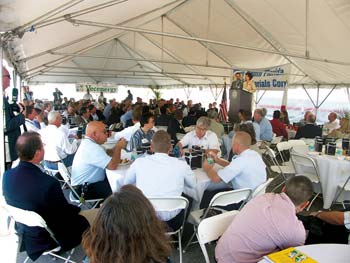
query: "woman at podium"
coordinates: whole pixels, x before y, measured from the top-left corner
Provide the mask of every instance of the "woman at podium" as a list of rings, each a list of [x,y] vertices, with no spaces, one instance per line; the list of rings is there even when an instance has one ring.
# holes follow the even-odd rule
[[[245,75],[245,80],[243,84],[243,90],[247,91],[251,93],[255,93],[256,92],[256,88],[253,79],[252,81],[253,76],[251,72],[246,72]]]

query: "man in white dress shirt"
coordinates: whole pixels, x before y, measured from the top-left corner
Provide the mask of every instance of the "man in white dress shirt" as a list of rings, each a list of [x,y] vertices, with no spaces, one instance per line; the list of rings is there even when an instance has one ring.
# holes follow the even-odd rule
[[[36,131],[40,130],[40,126],[38,127],[34,121],[35,117],[38,115],[36,111],[32,105],[30,106],[26,106],[25,123],[25,124],[27,131],[33,131],[38,132]]]
[[[77,150],[79,141],[75,140],[71,143],[70,143],[66,134],[59,128],[62,123],[62,118],[59,112],[55,111],[51,111],[48,115],[48,124],[46,128],[39,130],[42,140],[44,144],[45,153],[44,160],[45,165],[50,169],[58,169],[57,163],[62,160],[64,164],[68,167],[72,166],[74,155]]]
[[[188,146],[189,150],[193,146],[199,146],[206,150],[206,152],[210,151],[213,153],[217,154],[220,150],[220,143],[219,143],[217,135],[213,132],[209,130],[210,124],[210,119],[206,117],[202,116],[197,121],[195,130],[192,131],[188,133],[179,141],[177,145],[178,145],[183,156],[183,147],[184,147]]]
[[[330,114],[329,112],[328,118],[329,122],[327,122],[324,124],[324,128],[326,128],[328,133],[330,133],[334,130],[340,128],[339,120],[337,118],[337,114],[335,112],[331,112]]]
[[[145,157],[136,159],[136,161],[132,164],[128,170],[124,180],[124,184],[135,184],[144,193],[146,197],[156,197],[181,196],[184,191],[185,186],[191,189],[195,188],[196,184],[196,179],[192,170],[186,162],[170,156],[168,154],[171,149],[171,139],[169,134],[164,131],[160,130],[155,133],[151,144],[151,148],[154,153],[153,155],[148,155]],[[169,226],[173,229],[177,227],[181,217],[181,213],[178,217],[179,211],[174,211],[172,212],[157,212],[160,219],[167,222]]]
[[[267,178],[265,164],[260,155],[256,151],[249,149],[251,142],[251,138],[248,133],[241,131],[237,131],[234,136],[232,142],[232,150],[235,155],[231,162],[228,161],[213,155],[214,162],[225,168],[216,171],[214,168],[214,164],[208,164],[208,162],[203,162],[203,169],[214,184],[231,183],[233,189],[251,188],[254,191],[259,185],[265,182]],[[213,192],[213,196],[219,191]]]

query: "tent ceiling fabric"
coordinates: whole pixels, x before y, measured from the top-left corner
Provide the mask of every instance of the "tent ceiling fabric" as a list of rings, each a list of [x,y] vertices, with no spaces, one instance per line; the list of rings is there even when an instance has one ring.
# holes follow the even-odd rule
[[[346,0],[175,0],[156,1],[152,0],[49,0],[1,0],[0,5],[0,32],[4,32],[1,36],[9,58],[24,79],[30,82],[58,82],[71,83],[80,82],[109,83],[146,86],[199,85],[223,84],[230,81],[233,69],[262,69],[291,64],[290,85],[307,84],[338,84],[350,86],[350,53],[348,49],[350,45],[350,2]],[[81,24],[86,21],[152,31],[156,33],[135,32],[119,28],[106,28]],[[68,14],[78,24],[73,24],[63,16]],[[162,36],[162,32],[182,37]]]

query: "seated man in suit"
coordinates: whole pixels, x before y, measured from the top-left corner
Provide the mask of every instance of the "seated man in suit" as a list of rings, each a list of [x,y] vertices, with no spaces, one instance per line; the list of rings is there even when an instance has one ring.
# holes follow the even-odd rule
[[[45,151],[39,134],[35,132],[26,132],[19,137],[16,144],[16,149],[20,159],[19,165],[13,169],[9,170],[4,174],[3,181],[3,191],[7,204],[23,209],[33,211],[41,215],[46,222],[48,226],[53,232],[59,244],[63,250],[68,250],[80,244],[82,235],[89,226],[88,222],[83,216],[79,215],[80,208],[68,203],[61,189],[60,183],[54,178],[46,174],[39,164],[43,159]],[[58,246],[51,238],[46,230],[36,227],[30,227],[20,224],[16,224],[17,231],[23,235],[23,241],[29,257],[34,260],[40,256],[45,251]]]
[[[167,132],[170,134],[172,141],[173,139],[176,144],[178,141],[176,134],[179,133],[184,134],[186,133],[182,124],[183,116],[183,112],[181,109],[177,109],[174,114],[174,117],[171,118],[168,125]]]
[[[170,136],[167,132],[160,130],[155,133],[151,144],[151,148],[155,154],[147,156],[143,158],[139,158],[132,164],[128,170],[124,180],[124,184],[136,184],[137,187],[142,190],[146,197],[155,197],[180,196],[184,191],[184,187],[195,188],[196,183],[196,179],[192,170],[186,162],[170,156],[168,154],[171,149],[171,141]],[[176,217],[179,211],[173,211],[171,212],[163,212],[158,214],[162,221],[168,221],[168,225],[174,229],[178,227],[179,220]]]
[[[306,125],[304,126],[299,127],[299,128],[296,134],[295,139],[306,138],[314,138],[317,136],[322,136],[322,129],[318,126],[316,124],[316,116],[313,114],[311,113],[307,116]]]

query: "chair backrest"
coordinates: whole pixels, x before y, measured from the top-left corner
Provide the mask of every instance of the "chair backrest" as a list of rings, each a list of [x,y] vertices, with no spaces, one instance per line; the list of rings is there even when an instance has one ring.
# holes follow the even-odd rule
[[[5,205],[5,208],[11,216],[16,222],[21,223],[30,227],[38,227],[47,228],[46,222],[45,221],[40,215],[35,212],[22,209],[9,205]]]
[[[188,201],[186,198],[179,196],[181,197],[150,197],[148,198],[149,200],[152,204],[157,212],[173,211],[181,209],[187,209],[188,205]]]
[[[271,144],[276,144],[280,143],[283,139],[283,136],[279,136],[277,137],[273,137],[272,142],[271,140]]]
[[[198,227],[198,240],[201,244],[205,244],[212,241],[217,240],[225,231],[231,223],[234,218],[239,212],[240,211],[235,210],[231,211],[221,214],[206,218],[201,221]]]
[[[305,174],[306,172],[305,168],[307,168],[307,173],[315,174],[318,178],[319,180],[319,176],[317,164],[315,162],[312,158],[306,155],[297,153],[293,151],[291,153],[291,157],[294,168],[296,172],[296,174]]]
[[[176,136],[178,140],[180,140],[186,135],[184,134],[180,133],[176,133]]]
[[[252,194],[251,197],[252,198],[259,196],[265,193],[266,193],[266,189],[271,182],[272,182],[273,178],[269,178],[268,180],[257,187]]]
[[[291,149],[292,148],[296,146],[306,145],[305,141],[303,140],[289,140],[288,143]]]
[[[177,210],[184,210],[184,212],[181,225],[178,229],[174,229],[174,231],[167,233],[171,235],[183,229],[187,213],[187,211],[189,203],[187,199],[181,196],[179,197],[150,197],[148,198],[157,212],[169,212]]]
[[[19,208],[7,204],[6,203],[5,208],[13,219],[14,219],[14,221],[25,225],[31,227],[40,227],[45,229],[50,235],[53,240],[58,244],[59,244],[53,233],[47,225],[44,219],[37,213],[33,211],[26,210]]]
[[[65,182],[69,187],[73,195],[74,199],[79,200],[80,196],[79,195],[72,186],[70,182],[70,177],[71,177],[69,172],[67,168],[62,162],[58,163],[58,170],[60,174],[64,180]]]
[[[210,202],[209,207],[216,206],[226,206],[231,204],[235,204],[240,202],[243,201],[242,207],[245,202],[249,199],[252,193],[252,190],[248,188],[244,188],[242,189],[234,190],[223,192],[218,193],[212,198]]]
[[[276,147],[279,152],[281,152],[285,150],[289,150],[290,148],[289,141],[285,141],[277,143]]]
[[[292,151],[297,152],[295,153],[305,154],[309,151],[308,146],[309,145],[296,145],[292,147],[291,150]]]

